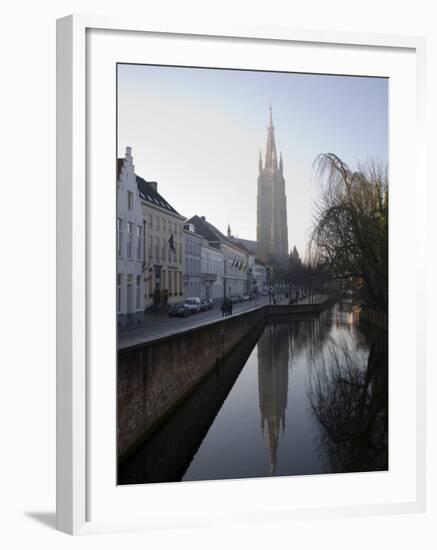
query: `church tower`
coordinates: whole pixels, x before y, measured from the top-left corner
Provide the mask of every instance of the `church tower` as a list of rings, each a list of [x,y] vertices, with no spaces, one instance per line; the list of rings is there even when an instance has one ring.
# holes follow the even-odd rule
[[[259,159],[258,193],[257,198],[257,257],[264,262],[269,262],[272,257],[283,257],[288,255],[288,239],[287,216],[285,188],[285,181],[283,175],[283,165],[282,152],[278,161],[276,149],[274,130],[271,105],[270,107],[266,151],[263,165],[261,151]]]

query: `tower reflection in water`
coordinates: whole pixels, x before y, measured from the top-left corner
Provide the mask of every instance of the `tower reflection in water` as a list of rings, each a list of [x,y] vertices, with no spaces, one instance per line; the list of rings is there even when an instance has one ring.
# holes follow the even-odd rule
[[[275,321],[259,327],[212,373],[119,471],[119,484],[191,480],[220,479],[383,470],[388,468],[388,416],[387,333],[359,330],[348,305],[335,307],[318,318],[295,320],[284,323]]]
[[[276,471],[278,443],[281,426],[283,434],[285,429],[288,388],[288,366],[289,360],[288,331],[287,325],[276,325],[272,323],[267,325],[257,345],[258,365],[258,381],[259,403],[261,418],[261,428],[263,436],[266,432],[269,446],[269,475],[274,475]]]

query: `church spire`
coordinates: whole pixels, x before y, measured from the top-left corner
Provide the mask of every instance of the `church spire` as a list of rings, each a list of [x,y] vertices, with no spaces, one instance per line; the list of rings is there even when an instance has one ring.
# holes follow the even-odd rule
[[[259,155],[259,173],[261,173],[263,169],[262,162],[262,152],[260,148]]]
[[[232,235],[230,225],[228,222],[227,233],[228,238],[230,238]]]
[[[274,131],[272,112],[271,104],[269,110],[269,124],[267,129],[268,131],[266,151],[265,162],[265,169],[276,172],[278,169],[276,149]]]

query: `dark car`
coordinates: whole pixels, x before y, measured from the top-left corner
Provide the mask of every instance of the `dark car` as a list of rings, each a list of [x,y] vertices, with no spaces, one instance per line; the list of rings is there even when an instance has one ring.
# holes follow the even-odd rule
[[[183,304],[178,304],[180,305],[173,306],[169,311],[169,317],[187,317],[191,315],[191,312],[189,308]]]
[[[205,311],[210,310],[214,308],[214,303],[212,299],[205,299],[201,301],[201,311]]]
[[[167,304],[152,304],[145,309],[145,313],[160,313],[168,311],[172,308]]]

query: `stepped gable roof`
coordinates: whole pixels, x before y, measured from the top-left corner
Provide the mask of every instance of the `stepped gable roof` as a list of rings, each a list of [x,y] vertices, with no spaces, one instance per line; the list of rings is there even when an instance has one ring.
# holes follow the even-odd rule
[[[141,176],[136,175],[137,184],[141,199],[150,204],[164,209],[174,214],[180,215],[156,190],[153,185],[156,182],[149,182],[140,177]]]
[[[157,206],[175,214],[180,215],[156,190],[157,183],[153,181],[147,181],[143,178],[135,174],[138,189],[140,194],[140,198],[154,206]],[[125,160],[124,158],[117,158],[117,178],[119,178],[123,164]]]

